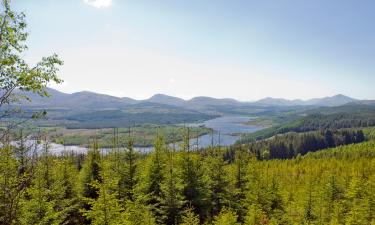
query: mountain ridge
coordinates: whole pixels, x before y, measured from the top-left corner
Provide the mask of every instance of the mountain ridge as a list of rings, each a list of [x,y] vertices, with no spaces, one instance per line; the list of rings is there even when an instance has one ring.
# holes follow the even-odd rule
[[[349,97],[342,94],[338,94],[333,96],[320,98],[316,98],[305,100],[297,99],[293,100],[289,100],[281,98],[275,98],[267,97],[269,98],[264,98],[255,102],[256,104],[267,105],[288,106],[304,105],[305,106],[309,105],[324,106],[332,106],[330,107],[344,105],[353,102],[360,101],[360,100]]]
[[[356,102],[361,102],[369,104],[373,102],[372,100],[359,100],[340,94],[328,97],[316,98],[305,100],[297,99],[291,100],[280,98],[267,97],[256,101],[251,101],[245,102],[230,98],[218,98],[203,96],[194,97],[188,100],[164,94],[156,94],[147,99],[139,100],[127,97],[119,97],[88,91],[82,91],[69,94],[50,88],[46,88],[46,91],[52,96],[49,98],[43,98],[31,93],[26,93],[34,100],[29,105],[36,106],[45,106],[64,107],[62,106],[91,107],[100,106],[103,108],[113,108],[124,107],[145,102],[157,103],[158,104],[190,108],[194,106],[198,107],[211,105],[222,106],[241,106],[245,105],[249,106],[253,105],[258,106],[276,106],[280,107],[285,106],[328,106],[330,107],[343,105]]]

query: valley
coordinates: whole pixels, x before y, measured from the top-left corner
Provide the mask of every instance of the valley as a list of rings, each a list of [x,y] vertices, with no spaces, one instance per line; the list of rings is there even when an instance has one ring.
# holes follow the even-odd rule
[[[247,0],[230,1],[76,0],[20,1],[0,0],[0,225],[375,225],[375,66],[374,1],[313,1]]]

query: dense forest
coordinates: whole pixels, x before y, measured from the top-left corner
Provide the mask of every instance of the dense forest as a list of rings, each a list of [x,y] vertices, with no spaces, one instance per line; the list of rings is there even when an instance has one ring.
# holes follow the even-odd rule
[[[96,225],[152,225],[156,224],[177,225],[263,225],[288,224],[375,225],[375,139],[374,114],[371,110],[342,113],[305,115],[295,121],[256,133],[241,144],[228,147],[214,146],[194,151],[189,142],[191,132],[187,129],[174,138],[157,131],[153,151],[145,153],[137,152],[134,147],[138,140],[129,133],[125,140],[126,129],[115,129],[111,133],[98,133],[106,137],[104,142],[100,137],[89,138],[90,147],[86,154],[71,152],[52,154],[47,132],[52,131],[40,129],[33,133],[26,133],[23,129],[29,121],[49,118],[45,110],[34,111],[26,117],[18,115],[26,112],[9,106],[31,100],[29,93],[42,98],[48,96],[47,85],[63,82],[57,75],[62,62],[56,54],[43,58],[34,65],[30,65],[24,60],[27,36],[25,14],[12,11],[9,0],[2,0],[0,18],[0,224],[9,225],[91,224]],[[139,115],[117,110],[103,112],[83,113],[73,118],[91,128],[118,127],[120,122],[132,125],[134,121],[160,120],[164,123],[186,122],[185,117],[196,120],[213,117],[197,113],[182,116],[175,114],[175,119],[157,112]],[[93,127],[88,123],[92,119],[96,123]],[[137,132],[145,132],[143,126]],[[111,144],[111,149],[102,147]]]
[[[240,144],[234,149],[219,147],[191,151],[187,140],[182,144],[180,152],[166,145],[163,136],[158,136],[155,141],[155,150],[146,155],[135,152],[130,141],[127,148],[115,148],[106,153],[102,151],[98,142],[92,139],[92,146],[87,155],[78,155],[68,152],[63,155],[51,155],[48,151],[48,142],[42,141],[44,149],[36,153],[34,148],[25,146],[21,138],[18,147],[6,145],[1,148],[0,167],[0,224],[174,224],[216,224],[220,225],[249,224],[361,224],[366,225],[375,223],[375,141],[370,141],[312,153],[287,160],[260,160],[248,149]]]
[[[246,148],[260,159],[282,159],[291,158],[311,152],[343,145],[358,143],[365,141],[365,136],[362,130],[343,129],[345,130],[326,130],[309,132],[299,133],[289,133],[280,135],[276,135],[271,138],[246,144]]]
[[[301,132],[316,131],[328,129],[333,130],[345,128],[351,128],[366,127],[375,126],[375,110],[374,106],[368,106],[364,105],[357,109],[357,106],[347,106],[343,108],[349,112],[344,113],[339,111],[342,107],[331,113],[316,113],[308,114],[296,119],[294,119],[285,123],[267,128],[254,133],[244,135],[240,142],[243,143],[247,143],[268,138],[278,134],[284,134],[290,132]],[[332,109],[324,109],[324,111],[332,112]]]
[[[140,107],[130,106],[128,111],[124,110],[89,110],[59,109],[48,109],[48,115],[42,120],[35,121],[34,124],[43,127],[64,127],[68,129],[101,129],[117,127],[118,128],[122,128],[137,125],[145,125],[149,124],[162,125],[170,125],[192,123],[196,123],[219,117],[216,115],[209,115],[195,111],[180,109],[165,105],[153,106],[151,107]],[[13,113],[3,117],[2,120],[16,120],[21,121],[40,111],[40,109],[29,109],[22,106],[22,111],[18,110],[19,106],[17,105],[12,107],[8,106],[5,110],[0,110],[0,113],[7,111],[21,111],[18,113]],[[159,109],[164,106],[164,111]]]

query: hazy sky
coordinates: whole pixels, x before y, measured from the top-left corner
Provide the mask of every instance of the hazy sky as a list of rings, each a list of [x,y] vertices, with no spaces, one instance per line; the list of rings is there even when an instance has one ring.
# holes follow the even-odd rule
[[[57,0],[12,0],[16,10],[26,12],[30,32],[29,41],[30,50],[25,55],[30,62],[35,62],[41,57],[56,52],[65,62],[60,74],[66,83],[55,88],[62,91],[71,92],[86,90],[120,96],[127,96],[139,99],[147,98],[156,93],[162,93],[187,98],[197,96],[230,97],[242,100],[253,100],[268,96],[293,99],[319,97],[341,93],[358,98],[375,99],[375,1],[371,0],[257,0]]]

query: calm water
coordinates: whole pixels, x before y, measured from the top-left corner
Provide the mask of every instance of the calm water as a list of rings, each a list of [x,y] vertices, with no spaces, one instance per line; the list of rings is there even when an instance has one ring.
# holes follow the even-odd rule
[[[255,119],[254,117],[240,116],[224,116],[206,121],[202,123],[190,124],[187,125],[191,127],[202,126],[213,129],[213,133],[201,136],[201,137],[190,140],[190,145],[194,148],[202,148],[211,146],[212,144],[215,146],[219,145],[222,146],[228,146],[233,144],[240,139],[239,133],[251,133],[262,129],[262,127],[254,126],[249,126],[242,124]],[[50,152],[54,154],[60,154],[65,151],[71,151],[81,153],[87,152],[87,148],[83,147],[75,146],[65,146],[51,142],[50,146]],[[152,150],[152,147],[143,147],[141,148],[135,148],[138,150],[144,152],[148,152]]]
[[[262,129],[262,127],[244,125],[243,123],[256,119],[254,117],[240,116],[225,116],[206,121],[200,124],[188,124],[191,126],[204,126],[213,129],[214,133],[201,136],[197,139],[193,139],[190,141],[191,145],[197,147],[201,148],[208,147],[212,145],[228,146],[233,144],[240,139],[239,133],[251,133]]]

